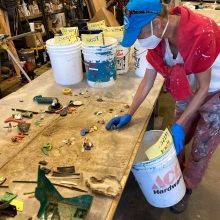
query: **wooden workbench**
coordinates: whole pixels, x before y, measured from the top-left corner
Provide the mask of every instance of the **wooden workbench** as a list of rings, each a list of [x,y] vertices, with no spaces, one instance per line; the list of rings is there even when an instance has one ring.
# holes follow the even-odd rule
[[[34,198],[30,199],[27,195],[23,195],[24,192],[35,191],[36,184],[13,183],[12,180],[37,180],[37,176],[38,162],[45,159],[48,163],[47,168],[56,170],[57,166],[69,166],[74,165],[77,172],[82,172],[84,179],[78,182],[78,187],[87,190],[91,194],[90,190],[85,186],[85,180],[93,176],[99,179],[109,174],[116,176],[124,189],[134,159],[139,147],[160,92],[164,81],[160,75],[157,76],[154,86],[149,95],[134,115],[132,121],[121,129],[110,131],[106,131],[105,124],[98,124],[99,120],[109,121],[115,115],[121,115],[126,113],[125,105],[132,103],[132,96],[136,91],[141,79],[134,74],[134,70],[132,68],[127,74],[119,75],[114,85],[110,87],[102,89],[89,87],[85,77],[82,82],[68,87],[72,89],[72,95],[63,95],[62,90],[67,87],[56,84],[54,80],[52,70],[50,70],[26,85],[19,90],[11,94],[0,100],[0,109],[1,121],[0,136],[0,176],[7,177],[6,184],[9,184],[10,188],[0,188],[0,197],[7,191],[18,194],[17,199],[24,202],[24,211],[12,219],[20,218],[26,220],[22,215],[31,216],[33,220],[38,218],[36,216],[40,206],[39,201]],[[18,142],[12,142],[10,138],[18,133],[18,129],[16,126],[9,132],[5,126],[4,120],[10,117],[15,112],[10,109],[15,108],[37,111],[40,109],[47,109],[48,105],[36,103],[32,99],[37,95],[41,95],[45,97],[57,97],[62,105],[67,105],[71,99],[81,101],[85,104],[80,107],[74,112],[64,117],[54,114],[44,114],[43,127],[35,126],[34,122],[40,119],[40,115],[34,115],[32,119],[25,119],[26,122],[31,124],[28,135],[22,140]],[[95,196],[88,219],[91,220],[97,220],[112,219],[115,210],[120,199],[120,196],[113,198],[101,195],[93,194]],[[72,197],[84,194],[76,191],[59,187],[56,187],[63,197]],[[88,138],[93,142],[94,146],[90,151],[81,152],[83,139]],[[75,137],[75,144],[58,149],[63,139],[71,138]],[[49,153],[49,157],[43,154],[40,148],[48,142],[52,143],[53,148]],[[98,130],[87,134],[84,137],[80,135],[80,130],[84,128],[89,128],[94,125],[98,126]],[[103,113],[97,116],[93,113],[100,111]],[[103,98],[102,102],[97,101],[98,98]],[[108,109],[115,109],[111,114]],[[16,122],[11,125],[17,125]]]

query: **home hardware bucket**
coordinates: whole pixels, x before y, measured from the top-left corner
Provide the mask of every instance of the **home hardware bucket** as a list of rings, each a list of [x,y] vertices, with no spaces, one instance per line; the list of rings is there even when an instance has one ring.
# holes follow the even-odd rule
[[[101,46],[91,46],[83,45],[82,43],[82,50],[84,57],[85,69],[86,67],[87,80],[88,84],[92,87],[99,88],[103,88],[108,87],[114,84],[116,80],[116,54],[117,40],[113,38],[111,39],[112,38],[106,39],[105,37],[105,42],[107,43],[111,42],[112,43]]]
[[[134,162],[132,166],[132,172],[142,191],[145,197],[150,204],[156,207],[163,208],[172,206],[177,203],[182,199],[185,194],[186,187],[183,179],[178,160],[177,160],[175,148],[173,144],[166,152],[157,158],[148,161],[145,152],[148,148],[155,144],[164,131],[155,130],[153,131],[149,131],[145,133],[144,137]]]
[[[134,62],[135,74],[140,77],[144,77],[145,72],[147,65],[146,61],[147,49],[140,46],[139,41],[138,43],[138,39],[134,44],[134,55],[133,53]]]
[[[121,44],[123,37],[116,37],[116,38],[118,42],[117,46],[116,59],[116,66],[117,74],[123,74],[128,72],[129,68],[129,52],[130,48],[126,48],[121,45]]]
[[[81,49],[77,47],[77,50],[73,50],[69,52],[63,53],[65,52],[52,52],[48,51],[51,63],[54,76],[55,82],[61,85],[72,85],[82,81],[83,77],[81,55]]]

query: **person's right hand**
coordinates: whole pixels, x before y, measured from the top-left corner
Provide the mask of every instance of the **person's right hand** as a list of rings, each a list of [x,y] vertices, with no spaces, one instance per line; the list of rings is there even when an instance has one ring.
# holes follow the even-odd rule
[[[130,122],[132,117],[130,114],[126,114],[122,116],[120,116],[114,117],[114,118],[110,120],[106,126],[106,130],[114,129],[118,129],[122,127],[124,125]]]

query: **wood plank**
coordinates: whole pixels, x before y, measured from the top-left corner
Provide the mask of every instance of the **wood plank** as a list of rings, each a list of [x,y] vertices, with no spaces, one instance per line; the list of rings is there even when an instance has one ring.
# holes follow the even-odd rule
[[[10,36],[10,32],[8,28],[4,19],[4,15],[2,11],[0,11],[0,30],[5,34]],[[8,41],[8,47],[10,51],[13,55],[18,62],[20,60],[18,56],[17,52],[12,41]],[[12,58],[12,62],[17,75],[19,76],[20,74],[20,70],[17,65]]]

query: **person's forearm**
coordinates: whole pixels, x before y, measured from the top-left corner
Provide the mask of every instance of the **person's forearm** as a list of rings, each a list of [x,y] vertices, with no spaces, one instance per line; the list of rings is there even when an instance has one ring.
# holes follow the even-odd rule
[[[156,72],[154,73],[148,73],[147,76],[144,77],[141,82],[136,93],[132,103],[128,111],[128,114],[133,115],[138,108],[144,100],[150,91],[153,86],[155,78],[156,78]]]
[[[187,107],[180,118],[175,122],[182,126],[185,126],[187,122],[196,111],[197,111],[204,101],[208,93],[210,83],[211,75],[211,69],[209,69],[201,73],[199,73],[195,75],[199,88],[192,99]]]
[[[187,122],[196,111],[197,111],[204,101],[207,95],[207,91],[203,91],[202,89],[199,89],[194,96],[187,107],[184,112],[181,116],[176,122],[177,123],[182,126],[185,126]]]

